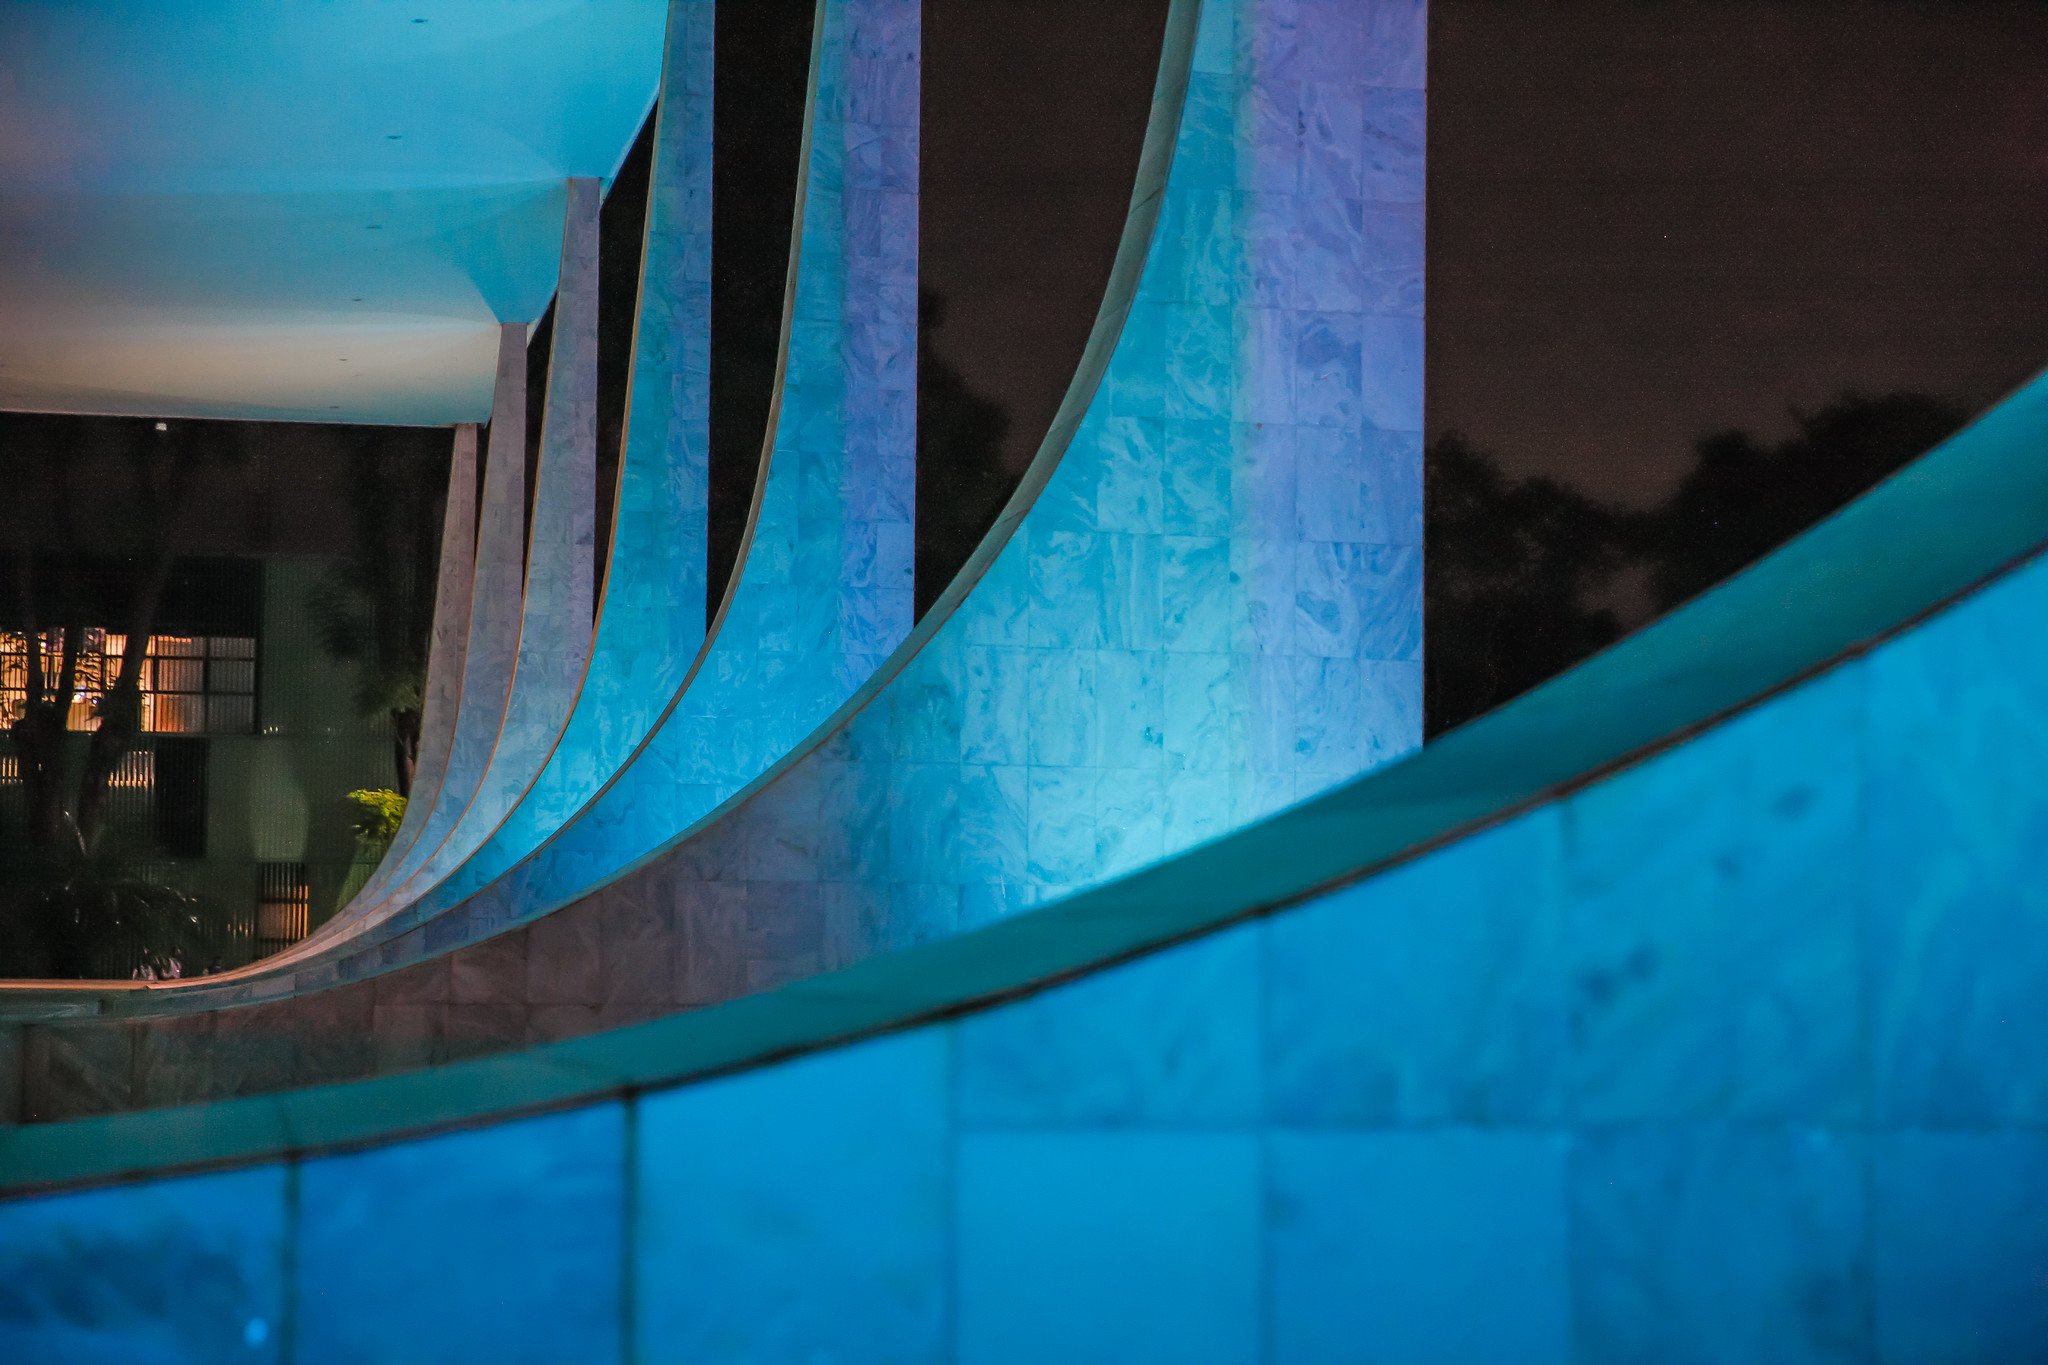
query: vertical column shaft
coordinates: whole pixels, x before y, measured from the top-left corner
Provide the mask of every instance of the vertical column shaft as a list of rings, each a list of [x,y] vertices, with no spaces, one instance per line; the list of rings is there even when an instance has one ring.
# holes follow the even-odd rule
[[[462,706],[458,714],[443,782],[408,863],[393,869],[394,875],[409,874],[420,858],[434,850],[475,793],[505,717],[520,630],[526,517],[526,323],[504,323],[500,328],[497,374],[480,513],[468,637],[463,661]]]
[[[573,178],[567,182],[565,226],[549,356],[545,408],[528,545],[516,660],[504,718],[475,795],[438,846],[418,865],[398,895],[406,900],[456,867],[490,836],[531,785],[564,733],[590,658],[595,548],[598,236],[601,194],[595,178]]]
[[[442,786],[460,704],[475,568],[478,430],[474,423],[455,426],[422,703],[421,730],[412,785],[404,818],[377,871],[333,924],[352,917],[352,908],[373,899],[387,882],[387,870],[402,861],[413,847]]]

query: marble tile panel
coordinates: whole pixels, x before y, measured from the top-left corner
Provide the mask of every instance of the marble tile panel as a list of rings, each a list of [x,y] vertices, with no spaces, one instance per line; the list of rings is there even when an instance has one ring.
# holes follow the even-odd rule
[[[1142,767],[1105,768],[1096,774],[1095,805],[1095,855],[1091,878],[1099,880],[1119,876],[1156,863],[1166,856],[1167,810],[1166,794],[1173,779],[1154,762]]]
[[[667,1002],[674,996],[670,950],[673,910],[667,897],[659,894],[660,882],[650,878],[644,886],[656,894],[640,894],[641,884],[616,886],[618,894],[604,895],[557,914],[598,918],[596,933],[601,958],[601,1003],[632,1001]]]
[[[1418,431],[1422,429],[1423,326],[1420,317],[1369,315],[1362,321],[1363,405],[1366,424],[1384,431]]]
[[[946,1032],[926,1030],[642,1100],[639,1120],[635,1274],[636,1339],[650,1361],[763,1360],[907,1361],[944,1359],[950,1199]],[[801,1265],[803,1288],[797,1293],[790,1276]]]
[[[375,981],[367,981],[299,997],[292,1006],[292,1084],[305,1085],[351,1079],[370,1074],[375,1063],[374,1014],[377,987]],[[219,1016],[223,1035],[234,1025],[239,1011],[227,1011]]]
[[[535,1363],[616,1358],[621,1348],[624,1123],[617,1103],[306,1162],[301,1173],[294,1359],[309,1365],[325,1362],[431,1362],[464,1359]],[[477,1267],[472,1273],[449,1274],[449,1266]]]
[[[1299,426],[1349,431],[1360,426],[1363,396],[1360,389],[1362,369],[1362,320],[1356,313],[1303,310],[1295,313],[1294,419]]]
[[[592,1004],[601,998],[602,951],[600,918],[587,907],[579,905],[537,920],[528,929],[526,1000],[533,1005]]]
[[[1571,1265],[1575,1359],[1596,1363],[1656,1360],[1680,1364],[1742,1360],[1845,1362],[1871,1359],[1865,1143],[1862,1137],[1808,1126],[1638,1125],[1579,1132],[1570,1171]]]
[[[154,1107],[185,1103],[210,1097],[211,1069],[208,1058],[212,1050],[214,1019],[212,1012],[157,1017],[135,1026],[133,1099],[137,1107]]]
[[[1880,1135],[1873,1142],[1873,1220],[1876,1357],[1898,1365],[1967,1360],[2024,1360],[2036,1356],[2048,1339],[2048,1138],[2035,1130],[1994,1133],[1939,1133],[1922,1131]]]
[[[1861,837],[1860,678],[1854,669],[1830,674],[1733,721],[1709,738],[1668,752],[1570,797],[1565,803],[1574,1113],[1591,1121],[1728,1116],[1846,1122],[1864,1112],[1859,1036],[1861,1001],[1856,864]]]
[[[1572,1360],[1566,1179],[1569,1138],[1559,1133],[1461,1128],[1407,1132],[1305,1133],[1280,1130],[1270,1140],[1266,1202],[1271,1358],[1278,1365],[1316,1365],[1396,1361],[1417,1365],[1535,1365]]]
[[[1421,90],[1377,87],[1363,91],[1361,195],[1372,203],[1421,203],[1424,191],[1425,95]]]
[[[1259,1111],[1261,1081],[1258,1036],[1261,991],[1258,928],[1247,925],[964,1019],[958,1025],[959,1120],[969,1128],[1250,1124]]]
[[[284,1360],[286,1180],[282,1167],[270,1165],[247,1169],[0,1203],[0,1358],[18,1362],[136,1362],[140,1365]]]
[[[2048,723],[2039,701],[2048,655],[2038,624],[2048,606],[2048,566],[2037,562],[1897,640],[1865,665],[1869,681],[1870,826],[1862,885],[1870,903],[1876,1103],[1880,1117],[1904,1125],[1945,1127],[2048,1123],[2048,1034],[2019,1024],[2036,1012],[2048,959],[2048,845]]]
[[[30,1118],[40,1121],[120,1111],[134,1106],[132,1026],[123,1024],[34,1025],[27,1034],[27,1071],[24,1106]]]
[[[449,960],[445,957],[435,957],[373,978],[377,1003],[383,1005],[411,1005],[444,1003],[448,1000],[451,975]]]
[[[1083,885],[1095,870],[1097,842],[1097,790],[1100,776],[1095,768],[1061,765],[1026,769],[1026,870],[1032,881],[1058,892]]]
[[[1358,199],[1318,196],[1298,201],[1293,209],[1299,235],[1293,245],[1292,291],[1287,301],[1297,343],[1308,357],[1320,358],[1324,354],[1311,346],[1316,334],[1307,321],[1321,312],[1351,319],[1356,324],[1359,314],[1366,312],[1381,290],[1376,288],[1372,273],[1389,265],[1371,238]],[[1354,390],[1360,381],[1358,367],[1363,330],[1352,331],[1344,359],[1351,362],[1350,385]],[[1308,374],[1298,374],[1295,382],[1296,414],[1308,421]],[[1342,421],[1320,416],[1312,425],[1356,426],[1360,414],[1355,406],[1342,413]],[[1419,253],[1411,263],[1418,277],[1421,265]]]
[[[1298,88],[1302,154],[1299,194],[1323,202],[1355,201],[1363,197],[1364,91],[1356,82],[1356,66],[1343,64],[1345,49],[1355,47],[1361,35],[1356,25],[1344,21],[1346,14],[1333,15],[1327,32],[1314,46],[1326,60],[1335,59],[1336,67],[1305,74]]]
[[[449,958],[449,999],[451,1003],[469,1005],[525,1003],[526,995],[528,936],[523,929],[483,939],[467,946]]]
[[[1362,267],[1363,309],[1370,314],[1421,318],[1424,304],[1424,221],[1421,203],[1371,204],[1363,207],[1358,245]]]
[[[744,966],[747,956],[747,892],[744,882],[705,882],[691,888],[688,899],[676,906],[673,975],[676,1002],[685,1005],[711,1002],[743,993]]]
[[[1546,809],[1526,816],[1269,921],[1270,1002],[1263,1027],[1271,1120],[1292,1127],[1370,1127],[1413,1124],[1535,1124],[1558,1121],[1565,1114],[1567,1015],[1561,895],[1562,843],[1557,813]]]
[[[963,1135],[958,1150],[956,1357],[994,1365],[1010,1362],[1237,1362],[1257,1358],[1260,1348],[1260,1180],[1257,1141],[1248,1135],[1068,1131]]]
[[[1419,548],[1323,542],[1299,545],[1296,550],[1294,615],[1295,637],[1302,653],[1322,657],[1397,660],[1417,658],[1421,650],[1422,557]]]
[[[599,1007],[595,1005],[546,1005],[529,1007],[527,1011],[525,1041],[529,1044],[553,1042],[585,1035],[599,1030]]]
[[[448,1007],[444,1004],[412,1004],[408,1005],[376,1005],[372,1013],[372,1034],[376,1073],[381,1074],[419,1069],[446,1061],[445,1028]]]
[[[1355,75],[1367,85],[1419,90],[1425,87],[1427,51],[1427,0],[1366,0],[1363,6],[1363,60]],[[1337,0],[1318,0],[1327,5]]]

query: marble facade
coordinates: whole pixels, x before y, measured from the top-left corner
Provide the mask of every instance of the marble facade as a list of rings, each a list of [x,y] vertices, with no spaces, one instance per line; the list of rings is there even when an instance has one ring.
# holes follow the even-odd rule
[[[882,1036],[560,1113],[239,1170],[0,1203],[0,1349],[119,1354],[186,1328],[157,1304],[206,1304],[194,1341],[261,1322],[263,1347],[302,1359],[381,1358],[487,1340],[496,1358],[1364,1361],[2028,1360],[2048,1328],[2037,1272],[2048,1246],[2048,1143],[2040,1126],[2048,1045],[2006,1026],[2042,971],[2046,730],[2033,720],[2048,653],[2025,627],[2048,608],[2048,559],[2038,558],[1937,615],[1641,760],[1354,884],[1121,964]],[[302,1308],[279,1316],[290,1275]],[[395,1262],[359,1254],[389,1237]]]

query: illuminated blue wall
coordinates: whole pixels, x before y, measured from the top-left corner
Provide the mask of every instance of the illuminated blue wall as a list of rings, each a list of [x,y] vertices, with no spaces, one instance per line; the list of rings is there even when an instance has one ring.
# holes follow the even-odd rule
[[[728,1359],[1454,1361],[2028,1361],[2048,1337],[2048,1032],[2024,1027],[2048,968],[2048,735],[2037,700],[2048,683],[2048,563],[2037,560],[1886,644],[1576,792],[1311,902],[963,1018],[625,1102],[274,1167],[0,1204],[0,1351],[14,1359],[262,1359],[289,1335],[296,1359]],[[244,1357],[228,1350],[252,1321],[273,1333]]]

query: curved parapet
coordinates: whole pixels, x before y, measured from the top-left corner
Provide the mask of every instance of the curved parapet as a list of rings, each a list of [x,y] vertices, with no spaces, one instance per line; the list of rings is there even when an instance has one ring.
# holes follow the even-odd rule
[[[1185,1360],[1631,1361],[1737,1359],[2032,1360],[2048,1326],[2036,1270],[2048,1252],[2048,1035],[2023,1027],[2048,964],[2048,735],[2037,700],[2048,683],[2048,378],[2040,379],[1846,511],[1658,625],[1413,757],[1248,830],[1041,911],[752,998],[601,1035],[403,1076],[164,1112],[13,1129],[0,1138],[0,1343],[20,1358],[145,1358],[154,1347],[222,1359],[252,1348],[310,1358]]]

